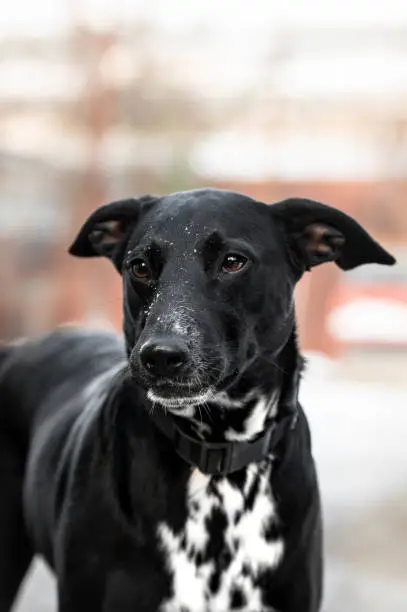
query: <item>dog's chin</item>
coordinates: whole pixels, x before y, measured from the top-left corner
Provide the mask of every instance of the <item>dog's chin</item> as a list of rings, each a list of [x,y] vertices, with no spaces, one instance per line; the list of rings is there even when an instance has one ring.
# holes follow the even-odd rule
[[[208,384],[203,387],[192,389],[190,385],[185,383],[176,384],[172,383],[163,384],[159,383],[153,386],[145,385],[148,400],[179,416],[193,417],[195,414],[195,408],[215,399],[218,393],[224,393],[229,387],[235,383],[239,376],[239,370],[234,370],[233,372],[216,383]]]
[[[201,405],[210,400],[213,394],[210,389],[203,390],[198,393],[194,394],[183,395],[181,389],[179,394],[171,393],[171,395],[165,394],[159,390],[155,390],[150,388],[147,392],[147,398],[154,404],[158,404],[170,412],[178,416],[193,417],[195,413],[195,407]]]

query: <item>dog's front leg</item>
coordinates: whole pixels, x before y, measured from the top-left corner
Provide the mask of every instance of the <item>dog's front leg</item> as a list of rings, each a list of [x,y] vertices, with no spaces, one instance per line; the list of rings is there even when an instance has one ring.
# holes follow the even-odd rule
[[[103,601],[103,589],[97,584],[93,583],[84,576],[74,580],[61,580],[58,586],[58,612],[104,612]]]
[[[57,569],[58,583],[58,612],[105,612],[104,606],[105,584],[105,575],[98,563],[92,563],[90,559],[83,556],[75,556],[69,563],[65,562],[62,568]]]

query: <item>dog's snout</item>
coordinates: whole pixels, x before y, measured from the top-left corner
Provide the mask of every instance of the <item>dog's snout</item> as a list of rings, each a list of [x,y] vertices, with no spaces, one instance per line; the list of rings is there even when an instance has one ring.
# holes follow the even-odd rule
[[[187,347],[179,340],[169,338],[150,341],[144,344],[140,351],[140,361],[142,365],[151,375],[163,378],[181,374],[189,360]]]

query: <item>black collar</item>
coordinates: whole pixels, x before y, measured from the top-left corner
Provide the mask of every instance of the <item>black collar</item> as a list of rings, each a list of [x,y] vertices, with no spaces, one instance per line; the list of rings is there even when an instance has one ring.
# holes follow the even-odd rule
[[[198,439],[188,434],[179,426],[171,415],[165,415],[163,411],[155,411],[151,416],[153,421],[158,428],[172,443],[177,454],[188,463],[199,469],[202,473],[210,475],[226,475],[239,470],[254,462],[259,462],[265,459],[269,454],[274,452],[284,437],[286,432],[295,427],[297,419],[297,413],[289,413],[280,419],[272,422],[264,432],[251,441],[227,442],[214,443]]]

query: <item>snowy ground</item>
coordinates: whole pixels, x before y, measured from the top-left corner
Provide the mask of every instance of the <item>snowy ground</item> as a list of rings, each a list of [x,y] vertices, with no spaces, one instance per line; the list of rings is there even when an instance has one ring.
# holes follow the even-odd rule
[[[327,563],[324,612],[407,612],[407,548],[406,544],[407,522],[407,381],[403,384],[372,382],[359,383],[341,377],[337,366],[319,358],[313,358],[302,386],[302,401],[310,420],[323,498]],[[53,584],[42,566],[37,565],[15,612],[55,612],[55,597]]]

